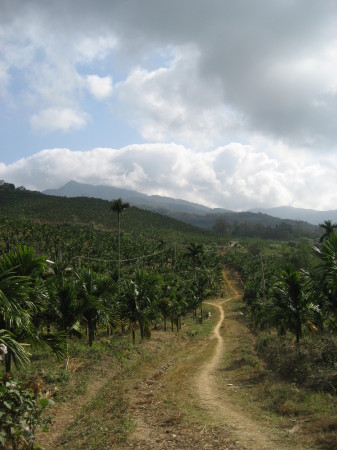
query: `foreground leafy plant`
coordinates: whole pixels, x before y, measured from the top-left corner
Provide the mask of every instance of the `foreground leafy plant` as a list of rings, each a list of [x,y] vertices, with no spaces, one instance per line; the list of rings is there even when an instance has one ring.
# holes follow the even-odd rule
[[[35,432],[37,427],[43,424],[41,417],[42,411],[47,407],[53,404],[53,400],[41,399],[38,401],[33,391],[18,381],[14,380],[7,374],[0,374],[1,378],[0,383],[0,447],[3,448],[7,445],[11,445],[14,450],[25,448],[31,449],[38,448],[35,444]]]

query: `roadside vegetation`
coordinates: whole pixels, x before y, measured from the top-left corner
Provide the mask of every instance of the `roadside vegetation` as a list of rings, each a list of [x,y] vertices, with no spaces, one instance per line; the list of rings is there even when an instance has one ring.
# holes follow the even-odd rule
[[[238,366],[246,367],[250,365],[256,369],[256,376],[260,380],[257,396],[263,400],[264,407],[272,413],[280,416],[292,418],[295,424],[299,423],[306,432],[314,436],[315,448],[334,449],[337,444],[337,417],[335,412],[337,381],[337,245],[336,225],[327,220],[321,226],[321,238],[314,242],[304,239],[294,242],[283,243],[256,241],[243,242],[224,251],[224,260],[228,266],[239,273],[242,281],[243,297],[241,311],[248,321],[256,356],[252,356],[252,352],[246,352],[241,362],[237,361]]]

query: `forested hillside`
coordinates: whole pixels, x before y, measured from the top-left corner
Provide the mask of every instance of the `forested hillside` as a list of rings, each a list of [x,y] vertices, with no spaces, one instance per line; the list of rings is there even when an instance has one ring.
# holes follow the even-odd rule
[[[97,226],[111,229],[115,226],[109,206],[109,201],[92,198],[82,197],[72,198],[48,196],[40,193],[26,190],[16,189],[11,190],[0,189],[0,216],[3,217],[27,220],[31,220],[42,223],[58,224],[62,223],[83,224],[91,224]],[[183,233],[191,233],[200,234],[206,236],[209,234],[173,219],[168,218],[164,216],[137,208],[132,207],[126,211],[127,217],[124,222],[125,231],[131,232],[136,230],[141,231],[148,231],[151,225],[157,229],[162,230],[172,230],[179,231]]]
[[[116,250],[117,241],[116,232],[118,224],[116,215],[111,209],[111,202],[104,200],[83,197],[72,198],[48,196],[41,193],[18,189],[1,189],[0,194],[0,220],[1,224],[0,247],[2,251],[21,243],[32,245],[40,252],[54,253],[60,250],[73,255],[83,254],[106,257],[112,252]],[[145,249],[152,251],[160,245],[163,247],[164,243],[173,249],[174,243],[194,241],[213,241],[211,233],[167,217],[130,206],[123,214],[123,221],[124,257],[134,257],[144,253]]]
[[[170,217],[174,218],[182,222],[213,231],[219,236],[248,237],[267,239],[290,239],[302,237],[313,237],[317,235],[317,227],[311,223],[305,222],[301,215],[281,216],[283,219],[272,214],[257,212],[237,212],[218,208],[214,209],[198,204],[176,199],[154,195],[150,196],[134,191],[107,186],[96,186],[70,181],[60,189],[50,189],[43,192],[49,195],[64,196],[72,198],[81,196],[98,198],[107,200],[116,197],[121,197],[132,205]]]

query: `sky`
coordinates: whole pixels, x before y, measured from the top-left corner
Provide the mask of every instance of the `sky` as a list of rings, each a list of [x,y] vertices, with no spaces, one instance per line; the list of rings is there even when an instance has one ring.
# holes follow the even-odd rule
[[[326,210],[337,209],[337,0],[0,0],[0,179],[35,190],[61,187],[70,180],[97,185],[103,184],[182,199],[237,211],[258,207],[290,206]]]

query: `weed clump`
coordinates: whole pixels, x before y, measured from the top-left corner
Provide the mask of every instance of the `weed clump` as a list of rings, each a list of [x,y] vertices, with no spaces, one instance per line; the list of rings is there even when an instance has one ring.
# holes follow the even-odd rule
[[[303,339],[300,346],[295,344],[293,339],[285,336],[265,335],[259,338],[256,345],[259,355],[265,360],[267,364],[281,379],[315,390],[330,392],[336,392],[337,388],[337,337],[328,334],[308,339]]]

